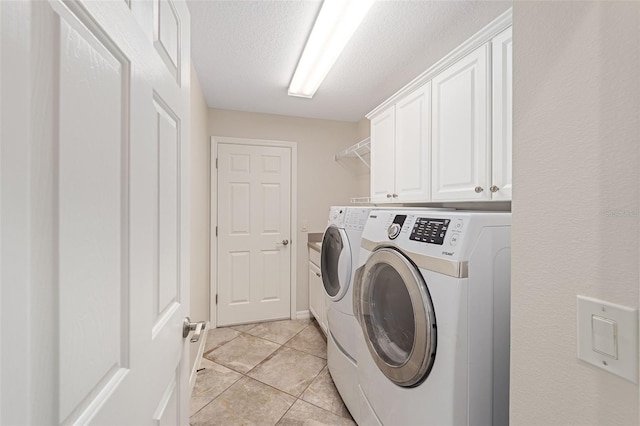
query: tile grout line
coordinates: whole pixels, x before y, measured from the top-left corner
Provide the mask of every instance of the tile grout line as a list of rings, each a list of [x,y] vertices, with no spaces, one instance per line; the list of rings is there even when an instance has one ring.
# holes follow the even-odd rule
[[[243,376],[242,373],[237,373],[242,375],[239,377],[219,394],[198,410],[194,413],[190,414],[189,418],[193,417],[214,401],[217,399],[226,392],[235,384],[242,379]]]
[[[294,334],[291,338],[287,339],[284,343],[280,343],[269,339],[264,337],[257,336],[247,333],[245,333],[257,338],[273,343],[279,344],[279,345],[283,346],[288,342],[299,334],[311,325],[312,325],[310,322],[309,324],[299,331]]]
[[[239,333],[239,334],[230,340],[206,352],[202,357],[222,347],[238,338],[243,334],[271,343],[278,345],[276,349],[252,368],[246,372],[237,371],[230,367],[207,358],[206,359],[240,375],[239,377],[219,394],[190,416],[191,417],[196,415],[213,402],[228,392],[231,387],[232,387],[245,377],[250,380],[253,380],[270,388],[277,392],[281,392],[294,398],[294,402],[288,408],[275,424],[281,421],[287,415],[298,400],[311,405],[329,414],[349,420],[348,418],[319,406],[302,398],[304,394],[325,369],[328,369],[327,359],[306,351],[285,345],[311,326],[315,327],[313,318],[309,323],[288,339],[283,343],[276,342],[269,339],[251,334],[247,332],[256,327],[253,327],[246,331],[236,330],[230,327],[229,328]],[[324,362],[324,367],[309,380],[309,383],[297,396],[277,388],[256,378],[249,376],[249,373],[275,356],[283,348],[296,351],[311,356]]]
[[[329,413],[336,415],[338,417],[343,418],[347,418],[339,414],[333,412],[317,405],[309,401],[302,399],[302,397],[304,394],[309,388],[313,383],[318,376],[319,376],[326,368],[328,372],[328,365],[327,363],[320,372],[311,380],[309,384],[297,399],[299,399],[306,403],[310,404]],[[349,411],[352,420],[353,417]],[[340,395],[341,401],[342,399]]]
[[[326,412],[334,415],[337,417],[353,421],[352,415],[350,419],[339,414],[338,414],[326,409],[326,408],[318,406],[318,405],[300,398],[297,399],[299,399],[303,402],[309,404]],[[351,415],[350,411],[349,414]]]
[[[216,347],[211,349],[206,352],[203,352],[202,357],[203,358],[205,358],[205,354],[206,355],[222,347],[231,342],[241,336],[240,335],[240,334],[223,343]]]
[[[284,393],[297,399],[301,398],[286,391],[279,389],[272,385],[264,382],[257,378],[252,377],[247,375],[253,369],[248,371],[246,376],[250,379],[257,381],[278,391]],[[326,368],[326,364],[311,380],[309,384],[300,394],[300,397],[304,393],[321,372]],[[275,351],[274,351],[272,355],[276,353],[279,349],[283,348],[295,350],[295,349],[282,346],[282,347]],[[258,364],[254,369],[258,367],[261,364],[267,360],[265,357],[265,360]]]

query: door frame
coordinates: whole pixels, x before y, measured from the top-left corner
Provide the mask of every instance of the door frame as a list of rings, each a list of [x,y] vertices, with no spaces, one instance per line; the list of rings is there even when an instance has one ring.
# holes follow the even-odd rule
[[[217,282],[217,274],[218,270],[217,263],[218,240],[216,235],[218,199],[217,189],[218,175],[216,161],[218,157],[218,143],[241,145],[247,145],[267,147],[280,147],[289,148],[291,152],[291,178],[290,245],[291,249],[290,268],[290,319],[297,319],[297,252],[298,248],[297,221],[297,142],[245,138],[214,136],[210,136],[211,145],[210,202],[210,279],[209,285],[210,293],[210,316],[209,321],[212,329],[217,328],[217,312],[216,297],[218,289]]]

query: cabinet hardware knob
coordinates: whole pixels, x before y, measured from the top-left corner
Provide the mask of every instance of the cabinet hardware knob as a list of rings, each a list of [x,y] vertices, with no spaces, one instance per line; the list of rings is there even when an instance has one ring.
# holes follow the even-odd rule
[[[480,193],[483,192],[484,189],[480,186],[476,186],[474,190],[475,190],[476,193]]]
[[[387,199],[388,198],[392,198],[392,195],[390,194],[386,194]]]
[[[392,198],[396,198],[399,196],[396,194],[391,195],[394,197]]]
[[[493,193],[497,192],[498,190],[499,192],[499,187],[495,185],[494,185],[490,187],[490,191]]]
[[[316,272],[315,271],[315,275],[318,277],[321,277],[321,274]]]

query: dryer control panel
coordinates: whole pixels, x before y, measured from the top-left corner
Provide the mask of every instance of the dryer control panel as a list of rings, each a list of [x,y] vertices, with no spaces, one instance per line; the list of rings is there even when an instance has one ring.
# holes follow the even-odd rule
[[[337,225],[341,225],[344,221],[344,217],[346,209],[346,207],[337,206],[333,206],[330,208],[329,217],[329,224]]]
[[[344,227],[351,230],[362,231],[365,225],[369,214],[370,208],[364,208],[348,207],[346,213]]]

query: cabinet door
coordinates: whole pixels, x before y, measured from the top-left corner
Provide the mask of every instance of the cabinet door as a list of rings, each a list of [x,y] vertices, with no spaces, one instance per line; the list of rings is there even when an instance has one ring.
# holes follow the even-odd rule
[[[320,305],[322,301],[323,291],[320,273],[320,269],[316,265],[309,261],[309,308],[310,312],[320,324],[321,320],[321,313],[324,308]]]
[[[394,192],[394,163],[395,153],[394,149],[395,139],[395,106],[392,106],[371,120],[371,201],[379,203],[382,202],[393,202],[392,195]]]
[[[432,154],[432,201],[456,200],[482,200],[491,199],[488,186],[490,165],[489,126],[488,66],[489,44],[485,44],[441,73],[432,80],[433,111]]]
[[[430,185],[430,118],[431,82],[412,93],[396,104],[395,147],[395,193],[399,202],[429,201]]]
[[[511,200],[512,194],[512,28],[510,27],[492,40],[492,104],[493,108],[492,121],[492,184],[491,191],[493,200]]]

